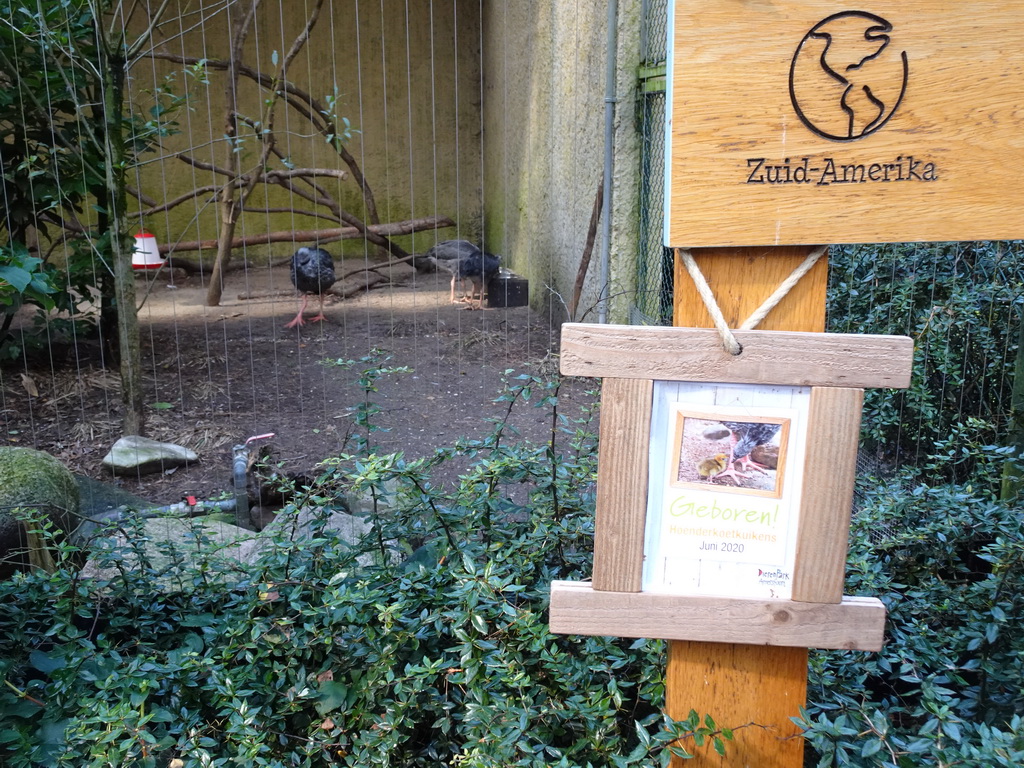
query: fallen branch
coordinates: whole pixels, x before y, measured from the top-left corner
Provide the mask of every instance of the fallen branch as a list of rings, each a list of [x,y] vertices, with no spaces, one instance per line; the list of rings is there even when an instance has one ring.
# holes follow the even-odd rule
[[[236,298],[241,301],[266,299],[271,298],[294,298],[296,294],[294,290],[290,291],[278,291],[239,293]]]
[[[232,239],[232,248],[236,248],[280,242],[325,242],[329,240],[351,239],[363,236],[361,230],[353,226],[328,229],[272,232]],[[378,235],[391,237],[410,234],[421,231],[454,227],[455,223],[447,217],[437,216],[384,224],[367,226],[366,229]],[[160,245],[159,249],[162,254],[170,254],[216,248],[217,239],[197,241],[185,241]],[[411,256],[393,263],[411,260]]]
[[[375,286],[379,283],[386,281],[386,277],[374,272],[367,274],[365,281],[361,281],[357,284],[342,291],[337,285],[333,286],[330,292],[334,295],[338,295],[342,298],[348,298],[363,291],[367,291]]]

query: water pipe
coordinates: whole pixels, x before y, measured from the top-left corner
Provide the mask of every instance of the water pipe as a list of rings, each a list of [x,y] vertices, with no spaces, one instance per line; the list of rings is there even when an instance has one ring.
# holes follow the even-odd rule
[[[232,469],[234,493],[234,504],[235,524],[240,527],[246,527],[251,524],[249,517],[248,478],[250,445],[259,440],[273,438],[276,433],[266,433],[250,437],[242,444],[233,446],[233,458]]]
[[[608,0],[607,9],[607,44],[605,110],[605,146],[603,176],[602,242],[600,256],[600,290],[598,304],[598,323],[608,323],[608,308],[610,281],[610,271],[611,229],[614,159],[614,131],[615,111],[617,100],[616,93],[618,6],[618,0]]]
[[[70,535],[72,543],[78,545],[89,541],[97,530],[106,525],[119,523],[130,515],[134,518],[147,519],[167,516],[194,517],[219,512],[232,512],[235,508],[236,502],[235,498],[220,500],[197,500],[193,497],[188,497],[187,500],[167,505],[136,510],[128,505],[123,505],[94,514],[82,515],[80,523]]]

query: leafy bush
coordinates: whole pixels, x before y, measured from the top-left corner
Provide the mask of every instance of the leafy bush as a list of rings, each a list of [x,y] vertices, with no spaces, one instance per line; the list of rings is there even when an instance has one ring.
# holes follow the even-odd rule
[[[25,247],[18,242],[0,248],[0,313],[2,317],[0,324],[0,359],[14,357],[21,351],[17,346],[9,343],[8,332],[15,315],[22,306],[30,304],[49,310],[56,306],[53,296],[57,291],[55,270],[40,259],[30,255]]]
[[[225,585],[211,561],[175,559],[160,573],[135,546],[143,567],[99,584],[67,572],[27,574],[0,586],[0,666],[6,685],[0,692],[0,740],[9,766],[392,766],[644,766],[667,761],[670,747],[708,739],[720,750],[731,734],[707,719],[668,724],[662,714],[664,654],[661,642],[551,636],[547,628],[546,610],[550,580],[587,578],[591,560],[595,452],[589,414],[553,421],[550,444],[514,443],[504,422],[484,441],[462,441],[423,460],[365,453],[333,459],[299,503],[323,510],[313,537],[296,543],[284,536],[261,554],[246,579]],[[361,542],[346,545],[325,523],[344,492],[370,499],[370,531]],[[531,396],[555,413],[557,388],[527,377],[502,395],[510,407]],[[443,461],[472,460],[456,488],[433,486],[430,471]],[[168,581],[192,585],[182,591],[161,591]],[[375,376],[364,371],[364,387],[371,392]],[[124,568],[113,552],[106,564]]]
[[[1024,532],[1018,506],[998,499],[1003,471],[1020,476],[1011,402],[1024,284],[1021,243],[859,246],[834,249],[829,298],[830,331],[905,333],[915,340],[913,383],[907,391],[867,391],[861,444],[884,476],[861,478],[848,558],[847,593],[880,596],[889,610],[886,645],[880,654],[813,653],[808,708],[803,722],[810,744],[808,766],[1014,766],[1024,764],[1024,702],[1019,695],[1024,677],[1021,591],[1024,586]]]
[[[1024,296],[1024,252],[1020,243],[985,243],[903,244],[834,247],[831,251],[828,330],[838,332],[904,334],[913,337],[915,344],[913,378],[908,390],[868,390],[864,401],[864,449],[889,467],[916,465],[942,441],[965,429],[977,445],[991,445],[1005,441],[1010,424],[1010,399]],[[972,460],[934,466],[930,475],[933,482],[979,480]]]
[[[373,452],[379,413],[371,398],[380,374],[399,371],[372,357],[331,363],[356,370],[367,398],[353,408],[355,453],[326,462],[319,477],[283,515],[289,520],[303,506],[321,511],[311,538],[276,538],[240,579],[213,556],[185,557],[167,544],[161,567],[147,560],[136,529],[127,553],[104,549],[104,561],[120,575],[102,582],[82,579],[70,569],[26,574],[0,585],[0,758],[4,766],[394,766],[649,766],[708,742],[724,753],[734,732],[695,712],[684,722],[663,717],[664,647],[656,641],[553,636],[547,630],[548,585],[552,579],[584,579],[590,573],[596,449],[589,410],[570,420],[558,411],[558,385],[523,376],[501,395],[510,412],[527,400],[551,410],[551,442],[539,445],[516,440],[506,416],[483,441],[462,441],[417,461]],[[1021,685],[1024,674],[1024,524],[1018,511],[983,488],[966,485],[925,486],[908,470],[886,479],[864,478],[851,536],[847,592],[878,596],[888,605],[887,641],[882,653],[813,652],[805,716],[808,766],[915,768],[927,766],[1015,766],[1024,762]],[[328,524],[330,514],[355,494],[371,523],[362,541],[344,542]],[[431,473],[450,461],[467,466],[455,487],[435,486]],[[970,449],[982,474],[1005,461],[1005,451]],[[942,453],[924,457],[924,466],[944,460]]]
[[[847,593],[880,596],[889,611],[886,644],[881,653],[819,652],[812,654],[808,713],[804,723],[819,766],[897,766],[1016,766],[1024,764],[1024,700],[1020,695],[1024,671],[1024,526],[1019,509],[967,486],[926,487],[907,475],[886,481],[866,477],[860,484],[861,506],[853,525],[848,563]]]

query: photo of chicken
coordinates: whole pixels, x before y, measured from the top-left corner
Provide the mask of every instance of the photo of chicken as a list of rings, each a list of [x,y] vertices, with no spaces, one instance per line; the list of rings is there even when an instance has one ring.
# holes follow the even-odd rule
[[[730,432],[731,440],[728,467],[720,476],[729,475],[737,478],[741,476],[735,467],[738,461],[740,471],[755,470],[767,475],[766,467],[753,461],[750,457],[751,452],[759,446],[768,445],[780,430],[782,424],[767,422],[746,422],[724,421],[722,423]]]
[[[677,451],[674,484],[691,484],[708,485],[740,491],[777,496],[781,491],[780,464],[784,459],[789,420],[785,419],[773,420],[762,419],[747,421],[719,419],[706,414],[688,414],[684,412],[677,415],[676,438]]]

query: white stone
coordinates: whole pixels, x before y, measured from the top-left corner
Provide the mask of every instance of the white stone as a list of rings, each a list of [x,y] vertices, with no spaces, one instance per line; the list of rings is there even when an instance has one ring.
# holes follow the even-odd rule
[[[114,444],[109,452],[102,460],[103,466],[115,474],[148,474],[163,471],[198,461],[198,455],[189,449],[170,443],[165,443],[134,435],[122,437]]]

